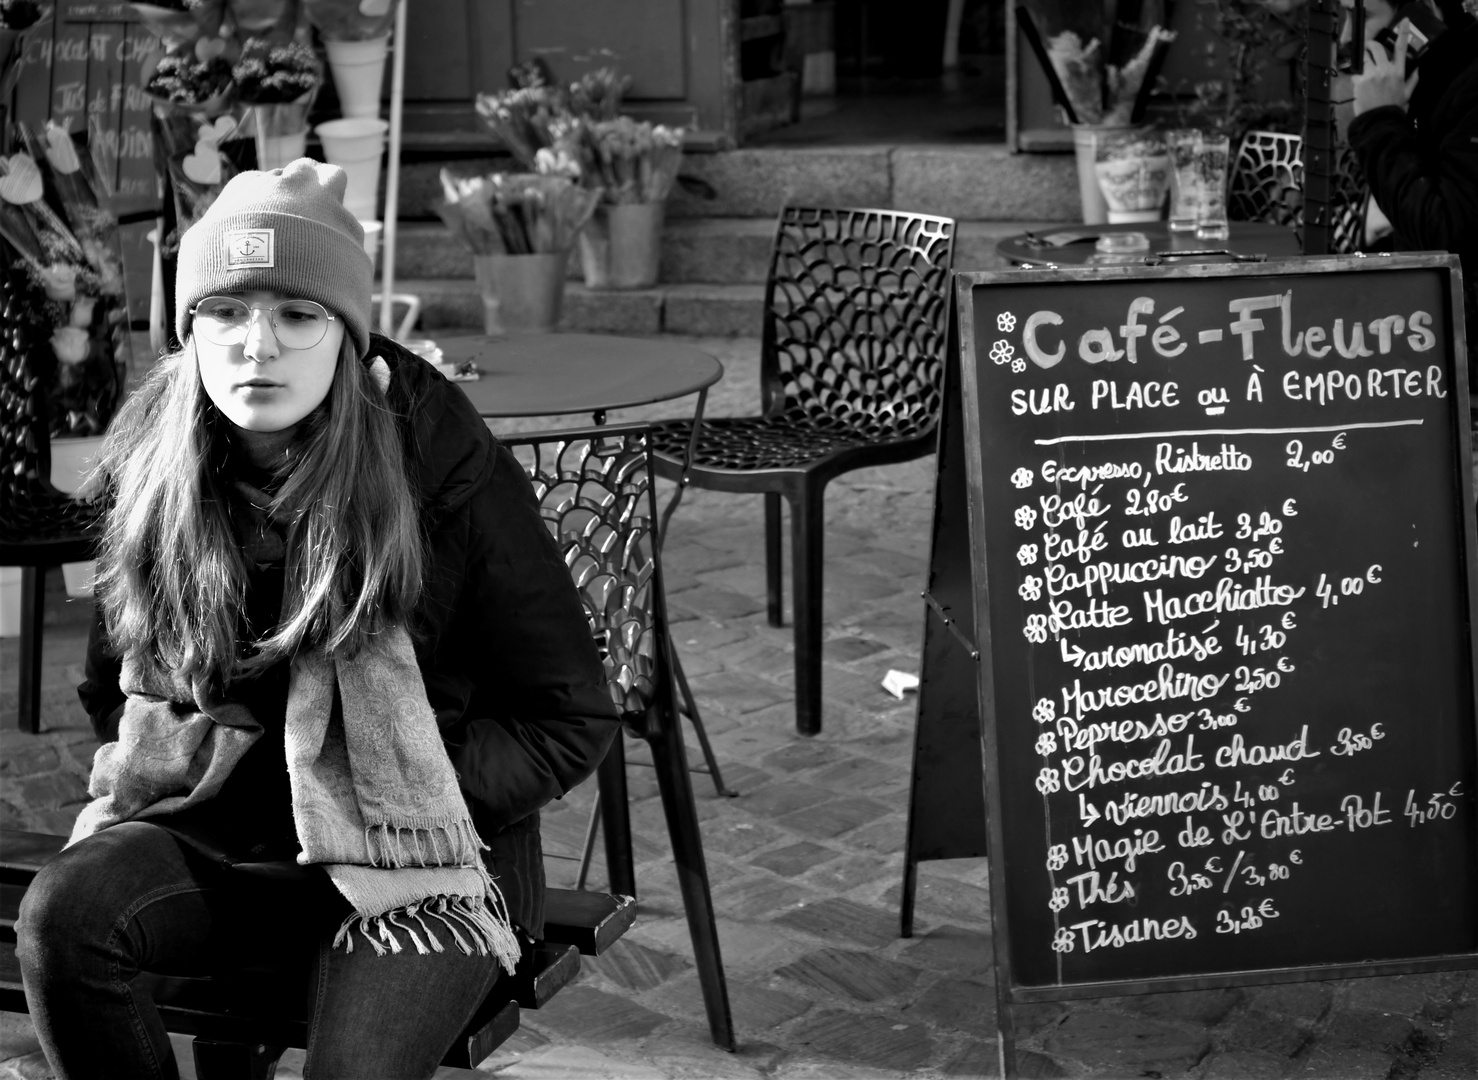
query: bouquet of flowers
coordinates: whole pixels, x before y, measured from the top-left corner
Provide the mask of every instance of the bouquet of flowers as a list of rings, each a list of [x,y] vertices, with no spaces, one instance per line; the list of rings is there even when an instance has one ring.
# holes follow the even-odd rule
[[[199,57],[195,48],[164,53],[144,82],[144,92],[157,104],[186,107],[165,111],[208,115],[219,114],[228,104],[233,89],[232,66],[221,53],[204,48],[206,58]],[[199,39],[217,41],[221,39]]]
[[[280,41],[263,38],[251,38],[244,43],[241,56],[233,68],[233,77],[241,100],[252,107],[256,123],[257,164],[260,169],[278,168],[303,155],[306,149],[307,118],[314,96],[323,79],[321,65],[309,45],[290,40]]]
[[[573,114],[595,121],[607,121],[616,119],[620,114],[620,107],[625,94],[630,88],[633,78],[619,74],[607,66],[588,72],[570,86],[569,95],[569,109]]]
[[[28,150],[0,159],[0,235],[20,257],[39,307],[32,315],[51,329],[49,356],[36,368],[48,384],[52,436],[100,434],[105,427],[121,394],[132,353],[116,220],[102,205],[98,180],[87,159],[78,155],[66,130],[50,124],[43,142],[22,126],[19,133]]]
[[[1134,23],[1111,17],[1104,7],[1067,0],[1028,0],[1022,28],[1038,53],[1057,99],[1074,123],[1121,126],[1138,122],[1174,34],[1149,20],[1155,18],[1156,4],[1133,5],[1140,18]],[[1116,14],[1128,15],[1128,4]]]
[[[340,41],[363,41],[383,36],[390,32],[394,17],[395,0],[302,0],[303,8],[309,20],[325,40]]]
[[[495,174],[458,180],[443,171],[442,179],[447,201],[439,212],[450,229],[475,254],[555,254],[569,251],[600,199],[600,191],[581,187],[566,177],[540,174]]]
[[[19,77],[26,39],[37,30],[51,22],[52,5],[34,0],[0,0],[0,101],[7,99]]]
[[[454,236],[475,256],[504,253],[504,249],[499,228],[493,217],[491,206],[495,198],[491,178],[487,176],[455,177],[444,168],[440,174],[445,200],[437,209],[438,214]]]
[[[570,117],[565,93],[557,87],[538,86],[477,95],[475,104],[478,114],[526,168],[535,169],[538,150],[552,147],[553,139],[551,128],[554,122]]]
[[[653,203],[665,201],[675,181],[682,161],[682,129],[650,124],[624,116],[609,120],[592,122],[578,117],[557,122],[552,129],[556,145],[550,150],[540,151],[536,161],[540,172],[570,175],[572,169],[584,186],[601,189],[606,204]]]
[[[240,57],[229,71],[241,100],[252,105],[278,104],[301,101],[315,92],[322,83],[323,73],[314,51],[307,45],[291,40],[283,41],[254,36],[244,42]]]
[[[476,108],[485,123],[505,144],[526,168],[541,171],[537,158],[539,150],[554,149],[556,125],[582,119],[591,123],[613,121],[618,117],[622,99],[632,80],[610,68],[596,68],[565,88],[555,84],[546,64],[537,60],[516,68],[513,73],[516,86],[506,91],[477,95]]]

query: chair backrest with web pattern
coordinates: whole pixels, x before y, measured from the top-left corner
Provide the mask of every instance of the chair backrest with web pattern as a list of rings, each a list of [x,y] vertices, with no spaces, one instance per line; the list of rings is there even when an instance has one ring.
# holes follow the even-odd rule
[[[1303,230],[1303,138],[1298,135],[1265,131],[1250,131],[1244,136],[1231,173],[1228,197],[1228,215],[1232,220],[1268,222]],[[1345,255],[1359,250],[1363,239],[1365,204],[1368,191],[1358,160],[1349,145],[1341,144],[1336,160],[1336,170],[1331,193],[1331,252]]]
[[[647,425],[628,425],[529,436],[510,436],[502,439],[530,477],[545,521],[576,586],[605,670],[608,691],[624,719],[636,725],[656,705],[667,705],[672,688],[667,677],[666,626],[654,527],[656,520]]]
[[[793,416],[799,421],[851,429],[873,439],[907,438],[929,431],[939,415],[955,225],[950,218],[884,210],[788,207],[780,213],[767,282],[762,347],[762,390],[765,413]]]

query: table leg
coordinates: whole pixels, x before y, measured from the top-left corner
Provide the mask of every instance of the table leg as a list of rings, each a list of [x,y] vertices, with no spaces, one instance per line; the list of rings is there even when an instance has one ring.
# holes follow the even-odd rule
[[[699,391],[687,447],[685,451],[682,473],[676,483],[676,489],[668,505],[662,513],[657,539],[659,544],[666,535],[669,522],[681,500],[689,481],[689,471],[694,460],[706,402],[707,388]]]

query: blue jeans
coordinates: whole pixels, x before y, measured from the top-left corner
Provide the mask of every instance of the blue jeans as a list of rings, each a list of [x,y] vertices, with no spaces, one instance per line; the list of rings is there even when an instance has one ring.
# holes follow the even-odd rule
[[[17,929],[19,958],[30,1011],[47,1058],[59,1079],[174,1080],[178,1074],[169,1039],[149,994],[131,983],[140,971],[195,977],[266,955],[302,960],[303,983],[282,992],[304,994],[309,1034],[304,1075],[312,1080],[429,1077],[500,973],[495,957],[466,956],[443,935],[444,952],[420,954],[408,942],[401,953],[378,956],[361,937],[352,954],[329,946],[349,908],[321,871],[291,882],[256,877],[216,865],[155,824],[132,822],[111,827],[65,850],[42,870],[25,894]]]

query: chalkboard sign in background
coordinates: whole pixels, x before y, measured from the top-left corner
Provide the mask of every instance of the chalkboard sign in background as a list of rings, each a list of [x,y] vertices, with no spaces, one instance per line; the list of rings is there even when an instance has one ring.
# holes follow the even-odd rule
[[[80,141],[97,139],[95,159],[111,164],[105,176],[115,195],[113,210],[123,218],[160,207],[159,183],[154,168],[149,102],[143,92],[143,72],[160,51],[159,38],[137,21],[138,16],[127,3],[73,0],[59,4],[58,17],[28,38],[8,116],[39,132],[49,119],[66,127]],[[147,320],[150,300],[153,250],[147,236],[153,222],[122,226],[120,233],[132,320]]]
[[[1474,547],[1466,429],[1467,397],[1453,258],[1429,256],[1227,267],[958,275],[962,412],[951,418],[967,477],[975,634],[999,984],[1014,1001],[1456,965],[1478,961],[1478,822],[1475,818]],[[921,729],[933,684],[956,682],[965,647],[931,672],[927,634]],[[937,530],[930,588],[959,576],[940,561],[960,546]]]

